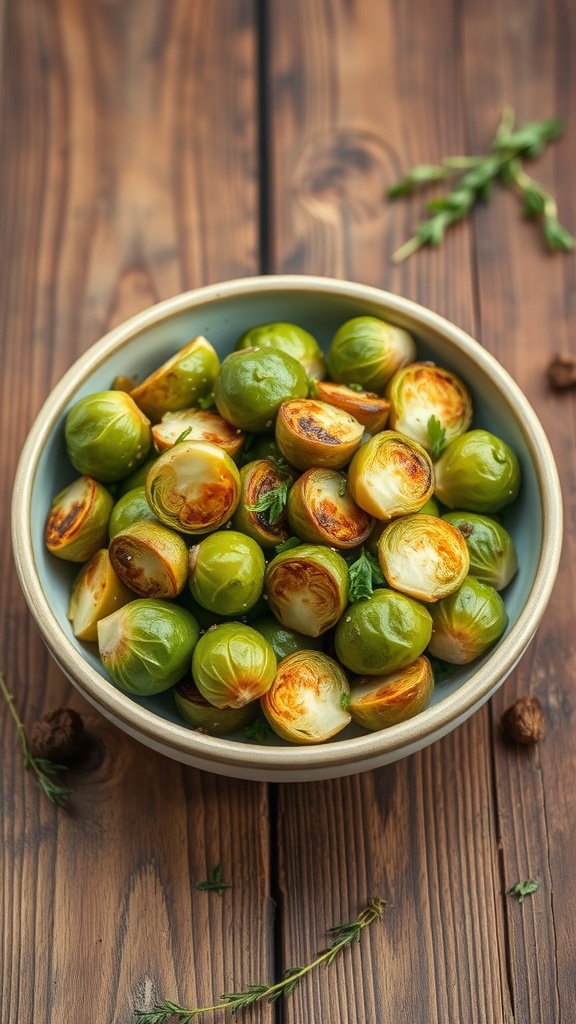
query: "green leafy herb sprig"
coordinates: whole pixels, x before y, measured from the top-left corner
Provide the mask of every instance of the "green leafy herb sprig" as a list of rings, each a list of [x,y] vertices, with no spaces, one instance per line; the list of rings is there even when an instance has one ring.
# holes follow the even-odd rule
[[[426,210],[429,216],[417,226],[413,236],[392,255],[393,262],[400,263],[425,245],[438,246],[443,240],[447,228],[466,217],[477,201],[487,202],[495,184],[511,187],[518,193],[525,217],[541,222],[544,240],[549,250],[573,250],[575,238],[559,223],[557,205],[552,193],[524,171],[523,162],[539,156],[548,144],[558,139],[562,133],[563,125],[559,117],[528,122],[515,129],[513,109],[506,107],[488,153],[481,156],[454,156],[443,159],[440,165],[423,164],[413,167],[402,180],[387,191],[388,198],[393,199],[411,194],[416,189],[436,182],[454,179],[448,191],[442,196],[427,203]]]
[[[323,950],[305,967],[291,967],[285,970],[283,980],[273,984],[250,984],[245,991],[223,994],[215,1005],[195,1008],[187,1008],[168,1000],[156,1005],[151,1011],[134,1010],[134,1017],[142,1024],[164,1024],[169,1021],[190,1024],[195,1017],[205,1013],[229,1009],[233,1015],[262,1000],[273,1003],[282,996],[289,996],[304,976],[324,962],[329,967],[345,947],[359,941],[363,930],[375,921],[382,918],[387,901],[379,897],[371,897],[366,906],[353,921],[334,926],[329,930],[332,936],[330,946]]]
[[[274,736],[274,733],[268,722],[258,717],[254,722],[244,728],[243,731],[244,736],[252,742],[259,744],[264,744]]]
[[[7,703],[16,725],[22,748],[24,760],[24,769],[33,771],[39,787],[52,803],[63,808],[67,804],[72,790],[60,786],[52,776],[67,770],[66,766],[55,763],[47,759],[33,757],[31,752],[25,727],[16,710],[14,697],[8,689],[3,675],[0,671],[0,689]]]
[[[276,525],[280,519],[284,511],[290,486],[290,481],[285,480],[275,487],[261,494],[258,499],[255,505],[245,505],[247,510],[253,512],[268,512],[268,521],[271,527]]]
[[[226,889],[231,888],[231,883],[223,882],[223,870],[221,865],[219,862],[215,867],[209,879],[196,884],[196,889],[203,891],[214,891],[221,897]]]
[[[387,585],[378,560],[363,548],[358,559],[348,567],[349,585],[349,601],[353,603],[363,598],[371,596],[375,587]]]
[[[446,446],[447,442],[446,437],[446,430],[437,418],[432,414],[427,423],[427,429],[431,444],[430,449],[430,455],[433,460],[437,459]]]
[[[538,879],[528,879],[530,880],[520,881],[506,891],[509,895],[513,895],[517,897],[519,903],[522,903],[525,897],[537,891],[540,887],[540,883]]]

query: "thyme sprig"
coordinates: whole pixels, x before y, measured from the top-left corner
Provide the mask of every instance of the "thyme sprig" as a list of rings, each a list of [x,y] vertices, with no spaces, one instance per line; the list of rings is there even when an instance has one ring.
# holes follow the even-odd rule
[[[52,803],[63,808],[67,804],[72,791],[59,785],[52,776],[67,770],[66,766],[55,763],[46,759],[34,757],[31,752],[25,727],[19,716],[15,706],[15,700],[13,695],[8,689],[2,672],[0,672],[0,689],[6,701],[17,728],[23,753],[24,765],[25,770],[31,770],[34,774],[39,787]]]
[[[549,143],[559,138],[563,129],[562,121],[558,118],[527,122],[515,129],[513,109],[506,107],[488,153],[480,156],[455,156],[444,158],[439,165],[424,164],[413,167],[401,181],[388,190],[388,198],[392,199],[411,194],[416,189],[431,183],[455,178],[448,191],[442,196],[429,202],[426,207],[429,216],[417,226],[413,236],[392,255],[393,262],[400,263],[426,244],[436,246],[441,243],[448,227],[466,217],[476,203],[488,200],[495,184],[514,187],[520,196],[524,212],[529,218],[541,218],[544,238],[549,249],[570,251],[574,245],[574,238],[559,222],[556,202],[550,192],[525,173],[521,162],[538,157]]]
[[[282,996],[289,996],[304,976],[324,962],[329,967],[345,947],[360,941],[362,930],[382,917],[387,901],[379,897],[371,897],[366,906],[353,921],[337,925],[329,929],[332,936],[330,945],[319,953],[309,964],[303,967],[290,967],[285,970],[283,980],[273,984],[250,984],[243,992],[224,993],[217,1004],[204,1007],[188,1008],[167,1000],[154,1006],[152,1011],[134,1010],[135,1019],[142,1024],[164,1024],[169,1021],[190,1024],[195,1017],[205,1013],[229,1009],[233,1015],[262,1000],[273,1003]]]

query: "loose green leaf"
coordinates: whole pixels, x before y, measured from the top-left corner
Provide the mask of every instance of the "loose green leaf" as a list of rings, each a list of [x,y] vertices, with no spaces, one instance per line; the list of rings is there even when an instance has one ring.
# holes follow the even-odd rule
[[[432,415],[429,419],[427,425],[428,434],[430,439],[430,455],[433,460],[439,457],[439,456],[446,446],[446,430],[442,426],[436,416]]]
[[[302,544],[302,540],[297,537],[293,536],[288,538],[284,541],[275,546],[275,550],[278,555],[284,552],[292,549]]]
[[[288,481],[284,481],[276,487],[269,490],[260,495],[258,502],[254,505],[244,505],[247,510],[253,512],[268,512],[268,520],[271,526],[275,525],[280,519],[284,511],[287,499],[288,492],[290,485]]]
[[[257,718],[254,722],[243,728],[243,735],[251,742],[259,744],[264,744],[274,736],[273,731],[266,720]]]
[[[149,1011],[134,1009],[134,1018],[142,1024],[164,1024],[169,1021],[188,1024],[197,1016],[219,1010],[230,1009],[232,1016],[263,999],[272,1004],[280,997],[290,995],[303,977],[324,962],[328,965],[332,964],[340,952],[347,946],[360,941],[362,930],[382,917],[388,902],[380,897],[371,897],[366,906],[353,921],[332,927],[330,931],[332,935],[330,946],[321,952],[305,967],[290,967],[284,973],[282,980],[274,984],[250,984],[244,991],[225,993],[220,997],[220,1001],[214,1005],[195,1008],[187,1008],[167,1000],[156,1005]]]
[[[215,406],[214,392],[210,392],[207,395],[201,396],[197,399],[197,404],[202,410],[207,410]]]
[[[190,434],[192,430],[191,425],[179,435],[174,443],[176,445],[182,442],[187,439]]]
[[[516,896],[519,903],[522,903],[525,897],[537,891],[541,885],[538,879],[531,879],[530,880],[520,881],[506,891],[508,894]]]
[[[338,494],[341,498],[346,494],[347,484],[347,479],[343,478],[340,482],[338,486]]]
[[[196,889],[204,891],[215,891],[221,897],[225,889],[232,888],[231,884],[223,881],[223,870],[219,862],[215,867],[209,879],[196,884]]]
[[[364,386],[361,384],[354,382],[353,382],[346,385],[349,389],[360,393],[364,392]]]
[[[348,567],[349,583],[349,601],[352,603],[363,598],[370,596],[376,587],[387,585],[378,561],[370,553],[362,549],[360,557]]]

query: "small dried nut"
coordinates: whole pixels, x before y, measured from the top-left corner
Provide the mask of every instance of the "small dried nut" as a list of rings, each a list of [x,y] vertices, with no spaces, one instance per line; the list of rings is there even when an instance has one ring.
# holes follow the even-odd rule
[[[548,367],[548,375],[551,386],[556,390],[564,390],[576,386],[576,359],[569,356],[555,355]]]
[[[30,739],[30,748],[33,757],[58,762],[70,761],[80,753],[85,741],[85,731],[83,721],[79,713],[69,708],[60,708],[41,717],[32,728]]]
[[[537,743],[544,738],[545,730],[545,722],[543,710],[538,697],[523,697],[518,700],[505,711],[501,720],[502,726],[507,736],[515,742],[528,745]]]

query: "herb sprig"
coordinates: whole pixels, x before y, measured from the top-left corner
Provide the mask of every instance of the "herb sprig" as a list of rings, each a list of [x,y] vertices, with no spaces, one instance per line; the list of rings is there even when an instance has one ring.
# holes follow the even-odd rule
[[[488,200],[495,184],[513,187],[519,194],[525,216],[542,221],[544,240],[549,249],[569,251],[573,248],[575,239],[559,222],[557,204],[551,193],[524,171],[523,161],[533,159],[541,154],[547,145],[560,137],[563,129],[562,121],[558,118],[527,122],[515,129],[513,109],[506,107],[488,153],[481,156],[454,156],[443,159],[440,165],[423,164],[413,167],[401,181],[388,190],[388,198],[393,199],[411,194],[416,189],[429,184],[455,178],[447,192],[442,196],[429,202],[426,206],[428,217],[417,226],[413,236],[392,255],[393,262],[400,263],[425,245],[437,246],[442,242],[447,228],[466,217],[476,203]]]
[[[446,446],[447,442],[446,437],[446,429],[441,424],[437,417],[432,414],[427,423],[427,428],[430,441],[430,455],[433,460],[437,459]]]
[[[368,552],[362,549],[359,558],[348,567],[349,584],[349,599],[351,603],[370,596],[375,588],[379,586],[385,586],[386,582],[378,561]]]
[[[31,752],[25,727],[16,710],[14,697],[7,687],[3,674],[0,671],[0,689],[7,703],[16,725],[23,753],[25,769],[33,771],[39,787],[52,803],[63,808],[67,804],[72,791],[59,785],[52,776],[67,770],[66,766],[58,764],[46,759],[34,757]]]
[[[303,967],[291,967],[286,969],[282,980],[273,984],[250,984],[243,992],[224,993],[220,998],[220,1002],[210,1006],[193,1008],[187,1008],[168,1000],[154,1006],[152,1011],[134,1010],[135,1019],[142,1024],[164,1024],[169,1021],[190,1024],[194,1018],[202,1014],[219,1010],[229,1009],[233,1015],[262,1000],[273,1003],[282,996],[289,996],[304,976],[324,962],[329,967],[345,947],[360,941],[362,930],[382,917],[387,901],[379,897],[371,897],[366,906],[353,921],[334,926],[329,929],[332,936],[330,945],[319,953],[309,964]]]
[[[259,513],[268,511],[268,521],[271,526],[276,525],[280,519],[285,509],[290,483],[287,479],[277,486],[261,494],[258,499],[255,505],[245,505],[247,511]]]
[[[231,888],[231,883],[223,882],[223,870],[221,865],[219,862],[215,867],[209,879],[196,884],[196,889],[202,891],[215,891],[221,897],[226,889]]]
[[[522,903],[525,897],[537,891],[540,887],[540,883],[538,879],[528,879],[530,880],[520,881],[506,891],[509,895],[513,895],[517,897],[519,903]]]

